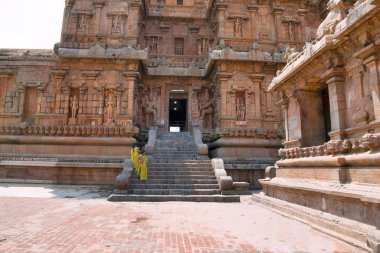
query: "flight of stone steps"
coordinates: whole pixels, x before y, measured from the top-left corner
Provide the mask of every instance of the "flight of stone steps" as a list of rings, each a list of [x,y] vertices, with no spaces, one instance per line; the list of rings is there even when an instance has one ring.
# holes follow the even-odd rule
[[[111,201],[188,201],[211,202],[236,202],[240,201],[240,197],[236,195],[222,195],[214,173],[212,168],[210,159],[202,157],[199,161],[197,154],[197,149],[191,134],[186,132],[176,133],[163,133],[159,132],[157,136],[154,155],[149,159],[148,166],[148,179],[145,183],[140,180],[136,174],[133,175],[131,184],[128,190],[120,190],[111,195]]]

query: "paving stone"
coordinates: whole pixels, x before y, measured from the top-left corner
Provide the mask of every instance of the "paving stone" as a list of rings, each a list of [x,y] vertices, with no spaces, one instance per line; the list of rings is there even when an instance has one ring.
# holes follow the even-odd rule
[[[351,246],[319,232],[304,224],[290,219],[264,208],[253,202],[250,196],[242,196],[241,203],[149,202],[109,202],[103,197],[95,199],[85,196],[104,196],[105,189],[90,186],[30,185],[0,184],[0,238],[7,238],[0,243],[0,252],[30,252],[39,253],[76,252],[84,253],[97,252],[140,252],[144,253],[159,252],[183,252],[236,253],[276,252],[284,253],[307,252],[313,253],[324,252],[344,252],[357,253],[361,251]],[[73,196],[68,198],[63,196]]]

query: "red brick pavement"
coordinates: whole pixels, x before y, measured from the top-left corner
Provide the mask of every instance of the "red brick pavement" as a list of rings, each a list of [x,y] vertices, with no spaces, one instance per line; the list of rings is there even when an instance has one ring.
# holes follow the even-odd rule
[[[244,252],[360,252],[354,248],[335,239],[320,233],[303,224],[272,212],[255,204],[247,197],[243,197],[242,203],[187,203],[183,202],[149,203],[130,202],[126,203],[112,203],[102,199],[64,199],[9,197],[0,197],[0,252],[13,253],[44,252],[75,252],[79,253],[90,252],[129,252],[133,253],[146,252],[176,252],[181,253],[193,252],[203,253]]]

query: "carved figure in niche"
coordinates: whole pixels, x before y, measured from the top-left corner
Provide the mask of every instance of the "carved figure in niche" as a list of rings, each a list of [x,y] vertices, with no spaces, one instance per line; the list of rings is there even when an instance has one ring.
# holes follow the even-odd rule
[[[199,46],[198,53],[200,54],[207,53],[209,49],[208,40],[206,38],[202,38],[201,43],[200,41]]]
[[[209,96],[207,89],[204,93],[204,96],[200,99],[199,100],[199,104],[200,118],[203,124],[203,127],[206,127],[210,124],[207,124],[207,120],[205,120],[206,115],[208,114],[212,115],[214,111],[213,106],[213,99],[210,99]]]
[[[112,33],[121,33],[121,16],[120,16],[114,15],[116,16],[112,16]]]
[[[78,109],[79,102],[78,99],[78,95],[73,95],[75,96],[70,97],[70,102],[71,114],[71,118],[76,118]]]
[[[159,102],[161,94],[161,88],[159,87],[153,87],[155,88],[150,88],[148,91],[148,99],[146,103],[146,114],[152,114],[153,116],[153,120],[152,124],[155,125],[157,124],[158,120],[158,114]]]
[[[87,29],[87,18],[86,14],[78,14],[78,20],[77,27],[79,31],[86,31]]]
[[[242,18],[235,18],[234,21],[234,34],[240,36],[242,36]]]
[[[116,95],[115,90],[107,90],[106,93],[105,104],[104,117],[104,121],[106,125],[110,125],[114,123],[115,116],[116,110]]]
[[[246,110],[244,92],[240,92],[236,94],[236,113],[237,117],[236,120],[239,121],[245,121],[246,119]]]
[[[149,43],[149,51],[152,53],[157,53],[157,49],[158,45],[157,37],[153,36],[155,37],[151,37]]]
[[[322,22],[318,28],[317,33],[317,38],[319,39],[328,34],[333,34],[338,23],[342,21],[345,17],[346,16],[345,11],[344,3],[340,0],[330,0],[327,4],[327,10],[329,10],[330,11],[323,22]]]
[[[294,42],[295,38],[295,27],[293,21],[289,21],[288,26],[288,36],[289,40],[293,40]]]

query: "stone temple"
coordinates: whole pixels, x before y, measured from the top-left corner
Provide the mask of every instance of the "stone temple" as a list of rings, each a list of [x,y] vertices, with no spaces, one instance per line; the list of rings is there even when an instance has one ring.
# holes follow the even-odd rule
[[[66,0],[60,42],[51,50],[0,50],[0,179],[4,182],[26,182],[80,184],[116,184],[117,188],[109,200],[164,200],[239,201],[237,193],[252,189],[263,189],[263,193],[252,197],[258,202],[315,224],[366,251],[380,252],[380,66],[380,2],[376,0],[72,0]],[[129,156],[133,143],[145,145],[150,161],[150,181],[143,186],[137,182],[131,168]]]

